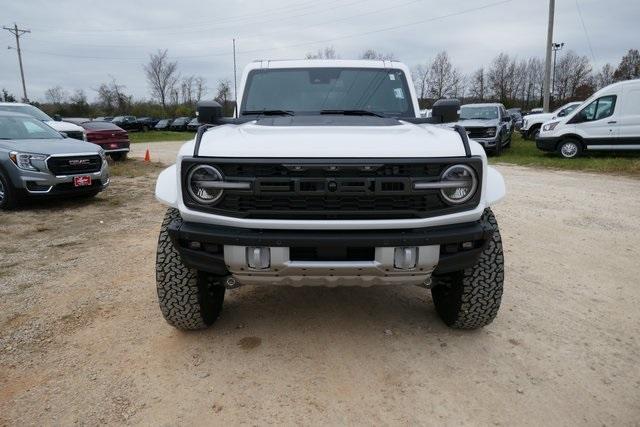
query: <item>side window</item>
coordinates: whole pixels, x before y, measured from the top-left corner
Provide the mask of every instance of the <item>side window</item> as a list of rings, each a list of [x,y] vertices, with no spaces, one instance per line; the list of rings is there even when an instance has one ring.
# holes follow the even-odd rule
[[[577,122],[585,122],[599,120],[611,116],[615,110],[616,98],[617,98],[614,94],[596,99],[579,112],[576,116]]]

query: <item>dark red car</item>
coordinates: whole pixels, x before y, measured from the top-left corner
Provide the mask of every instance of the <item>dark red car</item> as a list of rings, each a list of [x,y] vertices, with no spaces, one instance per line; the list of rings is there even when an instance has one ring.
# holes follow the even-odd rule
[[[96,121],[87,121],[78,124],[85,129],[87,141],[101,146],[104,150],[114,161],[125,160],[130,149],[130,143],[127,131],[110,122]]]

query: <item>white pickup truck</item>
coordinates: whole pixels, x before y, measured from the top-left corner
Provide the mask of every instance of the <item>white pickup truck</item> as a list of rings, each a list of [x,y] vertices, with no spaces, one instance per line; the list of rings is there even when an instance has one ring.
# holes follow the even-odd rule
[[[408,68],[400,62],[359,60],[253,61],[243,72],[236,118],[223,118],[221,106],[211,101],[198,104],[199,129],[195,139],[182,147],[175,164],[161,173],[156,184],[156,198],[169,207],[160,231],[156,265],[158,297],[161,311],[168,323],[180,329],[199,329],[211,325],[221,312],[225,290],[242,285],[340,286],[417,285],[430,289],[437,312],[447,325],[457,328],[479,328],[491,322],[499,310],[503,288],[504,268],[503,250],[498,225],[490,207],[505,197],[505,185],[501,174],[488,165],[484,150],[457,125],[459,101],[436,102],[430,118],[422,118]]]

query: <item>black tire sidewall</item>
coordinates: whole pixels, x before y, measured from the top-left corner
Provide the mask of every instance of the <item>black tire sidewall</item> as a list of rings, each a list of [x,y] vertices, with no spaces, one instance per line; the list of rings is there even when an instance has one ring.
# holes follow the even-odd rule
[[[17,202],[16,197],[15,191],[11,185],[10,181],[4,174],[0,169],[0,180],[2,183],[4,190],[4,198],[0,202],[0,210],[5,209],[11,209],[15,207]]]

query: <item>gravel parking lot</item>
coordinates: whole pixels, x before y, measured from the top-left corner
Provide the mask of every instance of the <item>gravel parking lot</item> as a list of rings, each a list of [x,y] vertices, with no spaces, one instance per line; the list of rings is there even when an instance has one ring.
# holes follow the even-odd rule
[[[428,292],[418,287],[378,288],[244,288],[229,292],[221,319],[210,330],[185,334],[165,324],[156,303],[154,276],[155,245],[164,208],[153,200],[153,186],[159,167],[137,163],[138,172],[115,177],[111,188],[94,200],[40,204],[0,216],[0,425],[191,424],[412,424],[637,425],[640,415],[640,197],[640,180],[612,176],[500,166],[508,185],[508,199],[495,209],[504,240],[506,263],[505,294],[501,311],[492,325],[476,332],[450,331],[438,320]],[[152,160],[172,159],[178,144],[152,144]]]

